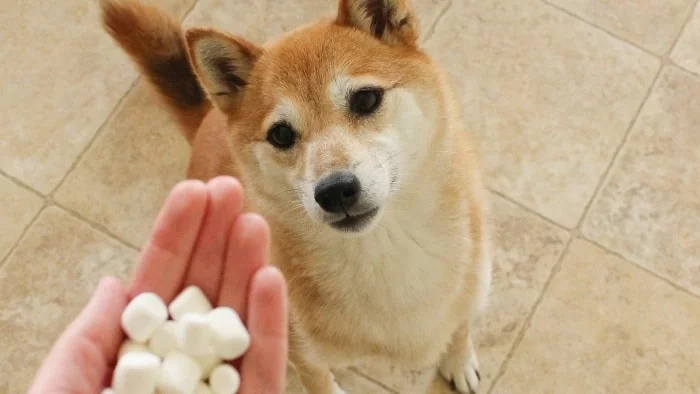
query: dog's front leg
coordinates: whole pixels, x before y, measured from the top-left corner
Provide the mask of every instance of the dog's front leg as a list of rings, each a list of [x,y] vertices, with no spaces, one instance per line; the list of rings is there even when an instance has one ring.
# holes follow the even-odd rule
[[[348,394],[340,388],[334,380],[332,374],[328,368],[320,365],[312,365],[308,363],[294,363],[296,369],[299,375],[302,384],[308,394]]]
[[[340,388],[335,381],[328,365],[313,351],[305,340],[299,334],[292,329],[290,335],[289,360],[294,366],[298,374],[302,384],[308,394],[348,394]]]
[[[471,327],[471,322],[465,322],[453,335],[452,340],[441,362],[439,370],[442,376],[460,393],[465,394],[476,393],[478,389],[480,381],[480,376],[478,363],[476,355],[470,335]]]

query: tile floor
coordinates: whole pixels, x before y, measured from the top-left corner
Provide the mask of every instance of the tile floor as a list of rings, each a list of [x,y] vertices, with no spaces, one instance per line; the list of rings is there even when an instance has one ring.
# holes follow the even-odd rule
[[[492,219],[496,238],[495,279],[490,308],[479,322],[477,338],[485,393],[700,393],[700,29],[700,9],[694,0],[413,0],[422,18],[425,47],[451,72],[462,98],[467,121],[480,142],[494,207]],[[64,324],[72,319],[102,274],[126,276],[165,194],[183,175],[189,149],[174,131],[169,117],[151,99],[128,59],[99,28],[96,1],[63,0],[48,7],[42,2],[0,0],[0,120],[0,394],[24,392],[39,362]],[[334,10],[335,0],[155,0],[192,25],[211,24],[259,41]],[[389,366],[369,366],[340,373],[342,383],[353,393],[446,393],[450,390],[429,372],[396,371]]]

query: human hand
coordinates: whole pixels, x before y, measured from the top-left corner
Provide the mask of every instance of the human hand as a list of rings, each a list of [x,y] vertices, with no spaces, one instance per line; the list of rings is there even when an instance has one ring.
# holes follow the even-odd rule
[[[283,393],[287,351],[287,300],[284,279],[277,269],[267,265],[269,258],[269,229],[264,219],[254,214],[242,214],[243,196],[240,184],[231,177],[218,177],[205,184],[198,181],[183,181],[172,190],[157,219],[150,239],[144,247],[130,284],[127,289],[115,278],[103,278],[89,303],[58,340],[37,375],[29,394],[87,393],[94,394],[109,385],[119,347],[124,338],[120,325],[121,314],[130,299],[141,292],[154,292],[168,304],[185,286],[194,285],[200,287],[214,305],[232,307],[238,312],[251,334],[251,347],[240,360],[241,386],[239,393]]]

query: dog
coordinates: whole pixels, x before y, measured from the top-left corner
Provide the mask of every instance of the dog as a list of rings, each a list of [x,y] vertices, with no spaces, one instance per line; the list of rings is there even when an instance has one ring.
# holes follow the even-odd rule
[[[290,360],[308,394],[343,394],[330,370],[370,362],[383,362],[407,369],[434,368],[461,393],[476,392],[480,379],[472,338],[472,323],[488,299],[491,276],[491,261],[487,220],[487,200],[476,149],[471,143],[448,80],[441,68],[420,48],[419,21],[409,0],[339,0],[337,15],[299,27],[263,45],[212,28],[184,28],[171,16],[138,0],[101,0],[103,23],[106,30],[137,65],[173,115],[192,148],[187,178],[206,180],[223,174],[238,177],[246,191],[245,208],[265,215],[272,229],[272,261],[288,279],[290,304]]]

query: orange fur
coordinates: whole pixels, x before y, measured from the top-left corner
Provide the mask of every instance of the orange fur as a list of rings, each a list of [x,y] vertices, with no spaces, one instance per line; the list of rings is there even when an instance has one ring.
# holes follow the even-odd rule
[[[489,235],[485,227],[486,202],[476,154],[464,130],[458,109],[442,70],[419,48],[417,18],[407,0],[340,0],[338,16],[301,27],[263,46],[210,29],[194,29],[183,35],[179,25],[163,14],[134,0],[102,0],[106,29],[140,66],[182,125],[193,149],[187,177],[206,180],[225,173],[240,178],[247,191],[246,208],[264,214],[272,226],[273,260],[288,280],[291,311],[290,356],[309,394],[340,393],[330,378],[330,368],[379,359],[409,368],[438,366],[445,377],[454,380],[461,393],[478,385],[470,331],[471,322],[486,297],[490,281]],[[389,191],[376,198],[380,211],[375,225],[353,236],[346,236],[313,219],[314,206],[307,189],[329,173],[351,170],[371,179],[363,187]],[[349,116],[346,100],[357,86],[377,86],[385,91],[381,108],[370,117]],[[299,142],[288,150],[276,149],[266,141],[270,129],[281,121],[293,126]],[[168,70],[152,66],[165,61],[184,74],[184,81],[172,79]],[[198,90],[186,90],[194,74],[206,95],[199,99]]]

